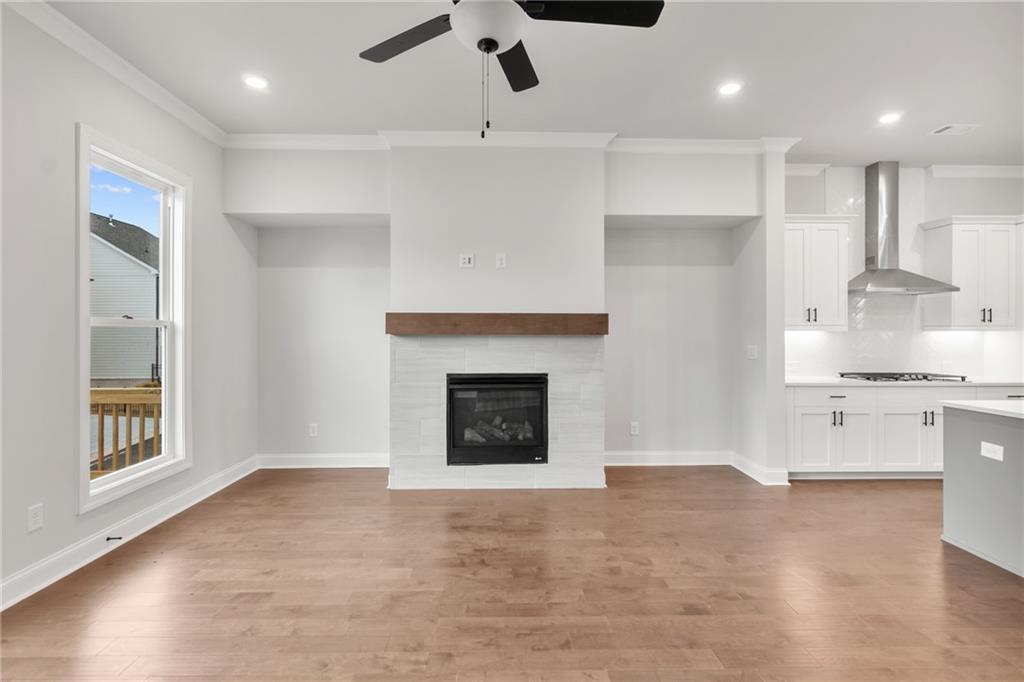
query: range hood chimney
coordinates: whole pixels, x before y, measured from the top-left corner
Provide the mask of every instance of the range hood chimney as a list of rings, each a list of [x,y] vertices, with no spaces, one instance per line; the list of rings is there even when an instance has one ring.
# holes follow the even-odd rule
[[[899,162],[878,162],[865,168],[865,271],[850,280],[848,289],[851,293],[874,294],[919,295],[960,291],[958,287],[901,269],[899,263]]]

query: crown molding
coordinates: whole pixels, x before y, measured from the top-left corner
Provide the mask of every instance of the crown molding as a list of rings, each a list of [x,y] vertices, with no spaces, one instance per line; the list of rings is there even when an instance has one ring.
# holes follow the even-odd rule
[[[538,148],[593,148],[604,149],[616,135],[610,133],[506,132],[502,131],[488,132],[487,138],[481,138],[479,131],[381,131],[380,135],[390,147],[505,147]]]
[[[224,147],[230,149],[273,150],[343,151],[372,151],[387,150],[389,146],[386,139],[380,135],[314,134],[226,134]]]
[[[806,163],[802,164],[786,164],[785,169],[786,176],[795,177],[814,177],[819,175],[827,169],[832,164],[815,164]]]
[[[128,62],[47,3],[41,2],[4,3],[11,9],[59,42],[63,44],[108,73],[208,140],[222,146],[226,137],[225,132],[183,101]]]
[[[919,223],[921,228],[927,230],[950,225],[1014,225],[1024,223],[1024,215],[954,215]]]
[[[762,137],[761,141],[764,152],[779,152],[784,153],[788,152],[791,147],[801,141],[801,138],[783,137]]]
[[[969,178],[992,179],[1024,179],[1024,166],[1018,165],[933,165],[927,168],[932,176],[938,178]]]

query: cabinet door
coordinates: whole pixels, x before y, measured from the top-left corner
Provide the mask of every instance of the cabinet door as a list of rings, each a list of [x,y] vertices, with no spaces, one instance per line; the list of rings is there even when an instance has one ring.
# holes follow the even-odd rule
[[[927,468],[938,471],[942,471],[944,466],[943,455],[943,416],[941,410],[935,410],[933,415],[930,419],[928,453],[927,464]]]
[[[792,454],[793,460],[790,464],[790,468],[795,471],[827,471],[835,468],[836,457],[834,453],[835,445],[834,431],[836,427],[832,426],[833,410],[825,408],[796,408],[794,415],[794,428]]]
[[[953,284],[960,287],[960,291],[952,294],[953,301],[952,325],[959,327],[977,327],[988,326],[981,318],[982,309],[986,307],[983,301],[981,271],[983,248],[983,228],[975,226],[956,226],[953,233]]]
[[[848,268],[847,245],[847,226],[843,224],[822,224],[811,226],[809,230],[808,269],[809,292],[807,306],[812,307],[812,325],[827,327],[843,326],[847,325]]]
[[[1017,274],[1015,266],[1016,256],[1016,226],[986,226],[983,230],[983,252],[981,268],[982,290],[981,305],[991,310],[990,315],[991,321],[988,326],[999,327],[1012,327],[1015,322],[1016,288]]]
[[[837,469],[849,471],[866,471],[875,469],[875,443],[876,437],[874,425],[874,414],[871,410],[845,408],[840,411],[839,424],[835,432],[838,440],[836,449],[837,461]]]
[[[917,406],[905,408],[889,407],[882,408],[879,414],[878,445],[879,453],[879,470],[902,471],[914,471],[926,468],[926,455],[929,445],[928,439],[930,427],[925,424],[925,406]]]
[[[786,327],[805,327],[809,325],[807,311],[810,307],[807,298],[808,285],[806,274],[807,252],[807,229],[803,226],[786,226],[784,238],[784,289],[785,323]]]

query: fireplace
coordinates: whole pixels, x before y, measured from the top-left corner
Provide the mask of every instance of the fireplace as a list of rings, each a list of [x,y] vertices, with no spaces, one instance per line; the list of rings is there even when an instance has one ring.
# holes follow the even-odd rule
[[[524,464],[548,463],[547,374],[447,374],[447,465]]]

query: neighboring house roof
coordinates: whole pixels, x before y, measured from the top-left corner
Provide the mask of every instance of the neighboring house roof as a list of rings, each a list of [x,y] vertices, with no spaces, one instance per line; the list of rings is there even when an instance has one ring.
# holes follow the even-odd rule
[[[159,271],[159,239],[154,235],[143,228],[108,217],[92,213],[90,217],[90,223],[91,233],[152,268]]]

